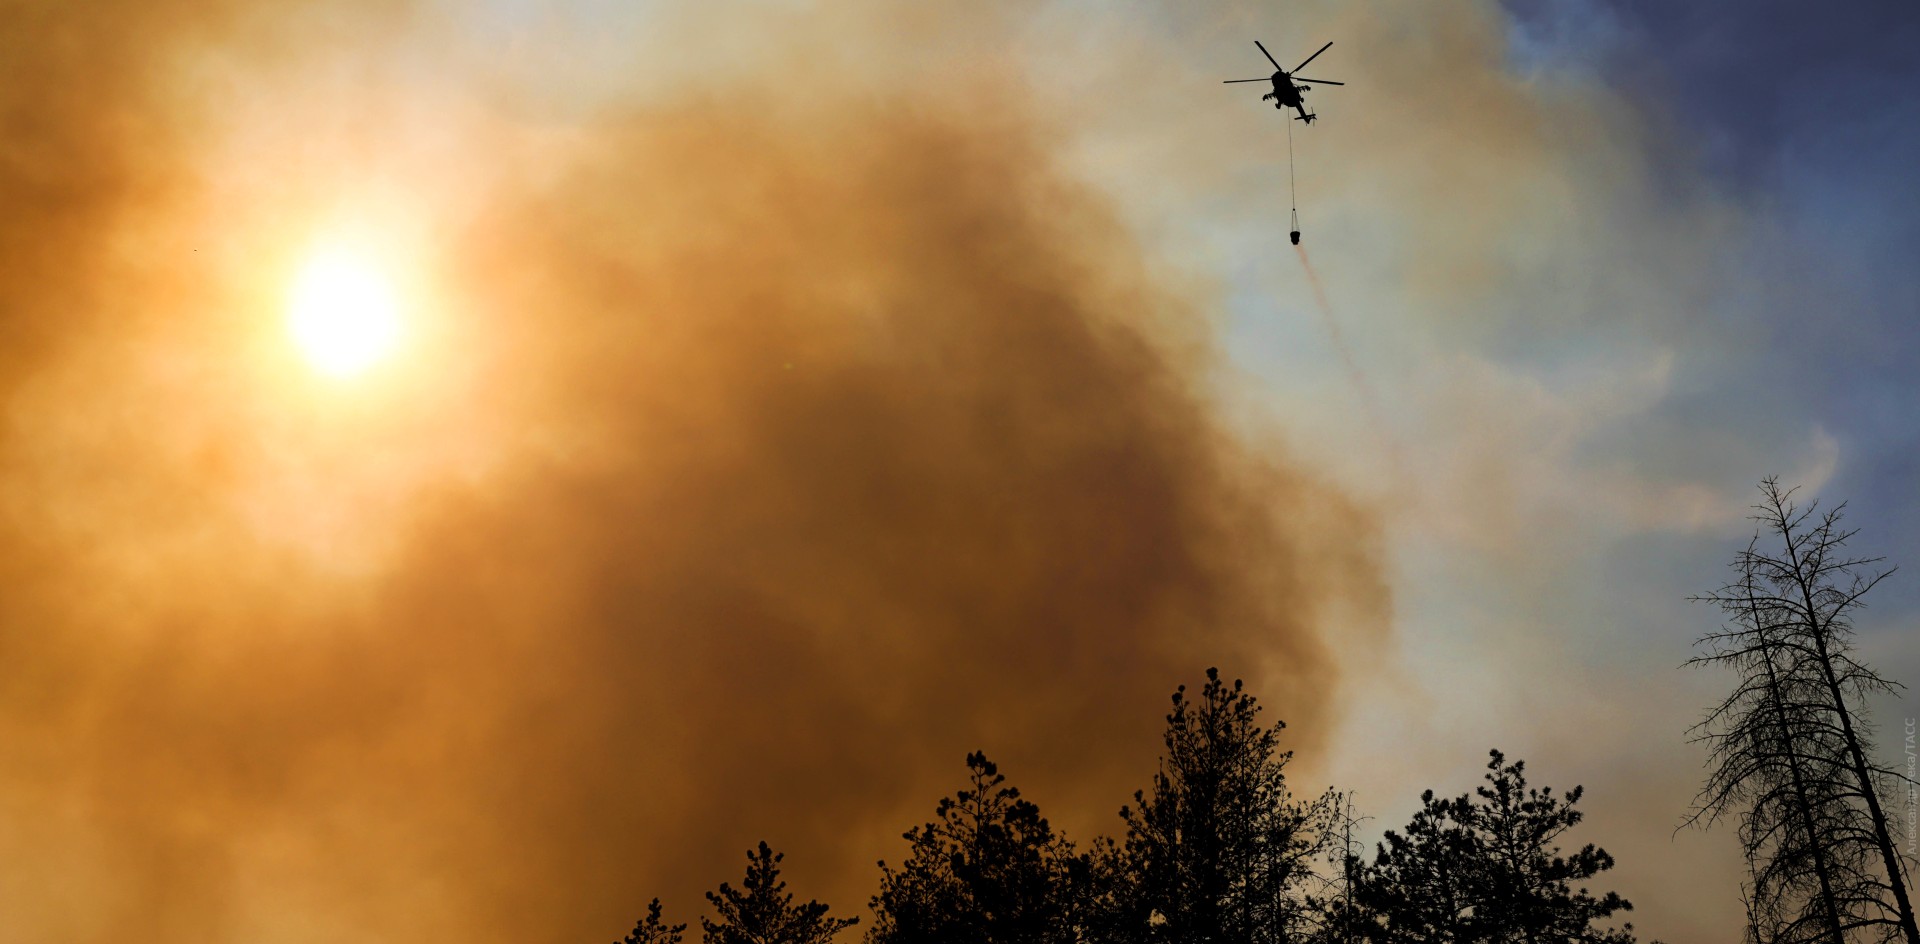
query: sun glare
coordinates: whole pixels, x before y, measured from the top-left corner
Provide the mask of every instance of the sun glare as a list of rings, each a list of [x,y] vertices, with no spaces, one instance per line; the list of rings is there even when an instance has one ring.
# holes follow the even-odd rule
[[[353,254],[327,250],[310,258],[297,276],[290,295],[288,323],[293,339],[312,367],[335,378],[356,375],[389,354],[400,337],[399,313],[391,284],[378,268]]]

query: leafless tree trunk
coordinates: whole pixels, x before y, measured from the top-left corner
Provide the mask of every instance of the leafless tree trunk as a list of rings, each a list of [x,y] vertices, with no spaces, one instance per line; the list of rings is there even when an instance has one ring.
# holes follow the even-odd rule
[[[1710,746],[1710,774],[1688,822],[1705,825],[1736,809],[1741,814],[1741,840],[1751,868],[1748,909],[1753,940],[1782,944],[1813,941],[1841,944],[1855,931],[1883,940],[1920,944],[1907,887],[1905,863],[1893,844],[1877,787],[1895,772],[1870,764],[1861,742],[1868,726],[1859,706],[1865,694],[1898,688],[1851,658],[1851,615],[1866,593],[1892,571],[1873,570],[1880,560],[1846,557],[1844,546],[1855,532],[1840,529],[1840,507],[1814,518],[1814,504],[1800,510],[1775,480],[1765,480],[1755,519],[1778,551],[1762,551],[1759,535],[1735,558],[1736,581],[1698,599],[1718,605],[1730,617],[1726,628],[1700,640],[1706,652],[1689,663],[1726,665],[1739,673],[1739,685],[1694,730]]]
[[[1782,539],[1786,556],[1767,560],[1769,580],[1790,599],[1785,608],[1799,621],[1798,634],[1813,645],[1814,661],[1825,683],[1833,722],[1837,721],[1852,773],[1871,820],[1873,841],[1881,855],[1887,887],[1895,899],[1899,924],[1909,944],[1920,944],[1920,933],[1907,889],[1908,882],[1879,798],[1878,781],[1894,772],[1869,764],[1863,747],[1855,707],[1848,700],[1870,690],[1891,690],[1894,686],[1849,657],[1850,615],[1866,593],[1892,571],[1861,572],[1878,564],[1880,559],[1846,558],[1843,547],[1855,532],[1840,530],[1843,506],[1827,512],[1809,529],[1806,523],[1816,510],[1814,503],[1797,511],[1791,499],[1791,490],[1782,490],[1773,478],[1763,482],[1762,522]]]

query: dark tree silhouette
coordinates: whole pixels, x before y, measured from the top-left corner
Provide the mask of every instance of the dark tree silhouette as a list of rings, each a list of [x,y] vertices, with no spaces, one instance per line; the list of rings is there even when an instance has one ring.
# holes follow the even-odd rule
[[[1495,942],[1502,944],[1632,944],[1631,924],[1615,929],[1595,925],[1632,906],[1615,892],[1595,898],[1584,884],[1615,864],[1606,852],[1590,844],[1564,855],[1556,842],[1583,817],[1574,807],[1582,795],[1580,786],[1557,797],[1548,787],[1528,787],[1522,762],[1507,763],[1501,752],[1492,751],[1484,785],[1473,794],[1440,799],[1430,790],[1422,795],[1423,806],[1401,834],[1388,830],[1373,862],[1358,872],[1353,905],[1335,926],[1377,942],[1404,944]]]
[[[1592,924],[1632,908],[1630,903],[1613,891],[1595,899],[1582,884],[1614,866],[1612,857],[1591,843],[1564,857],[1555,843],[1561,835],[1579,823],[1584,815],[1573,807],[1584,793],[1580,785],[1557,798],[1549,787],[1529,788],[1522,760],[1507,765],[1501,752],[1491,751],[1486,785],[1476,789],[1480,802],[1472,806],[1472,824],[1485,852],[1484,920],[1513,941],[1586,941],[1631,942],[1630,930],[1595,929]]]
[[[1353,853],[1351,797],[1328,791],[1307,802],[1293,796],[1284,772],[1292,754],[1278,748],[1283,722],[1262,725],[1255,697],[1210,668],[1197,698],[1181,686],[1172,697],[1159,773],[1120,813],[1128,828],[1123,842],[1101,837],[1079,853],[981,752],[968,754],[966,786],[937,803],[933,820],[904,833],[910,850],[896,869],[881,861],[882,887],[870,901],[876,918],[864,944],[1397,944],[1634,944],[1632,925],[1604,926],[1631,905],[1617,894],[1592,895],[1585,885],[1614,864],[1609,854],[1591,844],[1565,854],[1557,843],[1581,821],[1579,786],[1562,794],[1527,784],[1524,764],[1492,751],[1483,787],[1451,799],[1424,792],[1421,808],[1403,832],[1388,831],[1370,863]],[[827,944],[857,920],[831,918],[824,903],[795,904],[780,875],[781,857],[763,841],[750,853],[742,887],[725,884],[707,895],[716,917],[700,919],[705,944]],[[658,899],[622,944],[680,944],[686,925],[665,925]],[[1751,928],[1771,927],[1764,911],[1784,900],[1750,895]],[[1750,935],[1753,944],[1786,943]],[[1771,881],[1756,867],[1753,884]]]
[[[683,934],[687,928],[686,924],[668,925],[661,919],[662,907],[659,899],[655,897],[649,904],[646,917],[639,921],[632,932],[615,944],[681,944]]]
[[[1729,618],[1725,629],[1702,638],[1709,654],[1690,660],[1690,664],[1726,664],[1740,672],[1739,685],[1692,731],[1709,745],[1710,773],[1687,823],[1707,826],[1733,811],[1741,815],[1739,834],[1751,873],[1746,888],[1750,938],[1757,942],[1843,941],[1850,918],[1842,914],[1841,898],[1851,897],[1840,881],[1836,850],[1822,841],[1823,826],[1859,818],[1833,787],[1843,748],[1805,709],[1819,697],[1808,662],[1785,644],[1786,631],[1776,612],[1762,602],[1765,592],[1752,562],[1757,554],[1758,536],[1736,560],[1737,579],[1703,599],[1720,605]]]
[[[1475,940],[1479,929],[1473,925],[1476,889],[1469,872],[1478,855],[1474,839],[1465,823],[1472,819],[1468,797],[1441,799],[1430,790],[1422,793],[1422,806],[1402,833],[1387,831],[1372,863],[1354,869],[1351,897],[1337,908],[1335,924],[1344,930],[1340,938],[1413,944],[1417,942],[1456,942]]]
[[[1088,881],[1081,898],[1082,941],[1088,944],[1141,944],[1149,939],[1150,917],[1140,906],[1138,898],[1141,882],[1135,867],[1135,856],[1122,844],[1109,837],[1101,837],[1092,842],[1084,857],[1088,872]]]
[[[1307,915],[1311,923],[1299,940],[1313,944],[1353,944],[1364,939],[1366,918],[1355,897],[1365,863],[1357,851],[1353,833],[1355,827],[1371,817],[1355,816],[1351,793],[1337,794],[1328,828],[1328,842],[1323,853],[1327,870],[1313,879],[1316,889],[1307,896]]]
[[[1074,854],[1071,844],[1054,833],[1035,805],[1023,799],[982,753],[968,754],[969,786],[938,803],[935,820],[905,834],[912,851],[897,871],[881,863],[883,878],[881,892],[871,900],[876,922],[865,938],[871,944],[972,944],[976,942],[1006,942],[1010,944],[1069,944],[1078,940],[1090,876],[1089,861]]]
[[[1304,888],[1315,858],[1329,841],[1336,800],[1332,792],[1305,803],[1291,794],[1283,771],[1292,754],[1278,750],[1283,721],[1262,727],[1257,702],[1236,679],[1229,687],[1211,667],[1198,700],[1188,700],[1184,685],[1174,694],[1165,737],[1166,753],[1150,790],[1135,793],[1136,806],[1121,810],[1128,828],[1125,849],[1132,887],[1120,899],[1132,909],[1117,923],[1140,940],[1179,942],[1277,942],[1297,939],[1308,920]]]
[[[1687,822],[1706,826],[1737,813],[1741,845],[1750,865],[1748,896],[1749,939],[1769,944],[1840,943],[1855,935],[1920,944],[1906,878],[1907,865],[1892,839],[1879,794],[1897,772],[1869,763],[1861,743],[1870,729],[1860,707],[1866,695],[1899,688],[1852,658],[1851,618],[1866,593],[1892,572],[1876,568],[1881,559],[1850,557],[1844,548],[1855,532],[1841,528],[1844,505],[1816,516],[1817,502],[1798,508],[1789,491],[1770,478],[1761,483],[1762,500],[1755,508],[1760,530],[1734,561],[1735,580],[1701,599],[1723,609],[1727,625],[1699,641],[1705,653],[1688,664],[1727,666],[1739,676],[1735,689],[1693,731],[1709,745],[1709,775]]]
[[[763,840],[756,850],[748,851],[749,863],[742,889],[737,890],[725,883],[706,896],[717,912],[717,920],[701,919],[704,940],[709,944],[827,944],[842,930],[857,924],[857,918],[839,919],[826,917],[829,907],[816,901],[796,906],[778,872],[783,855],[774,853]]]

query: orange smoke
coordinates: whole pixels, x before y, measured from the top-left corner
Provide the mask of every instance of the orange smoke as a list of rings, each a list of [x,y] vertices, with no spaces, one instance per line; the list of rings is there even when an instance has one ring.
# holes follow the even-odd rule
[[[1016,97],[989,85],[910,102],[822,83],[808,105],[782,103],[777,75],[592,115],[555,117],[523,102],[434,116],[463,159],[405,178],[435,224],[416,260],[438,312],[416,358],[357,386],[296,379],[278,348],[279,257],[299,195],[358,179],[341,165],[405,176],[396,143],[313,158],[321,115],[235,105],[236,87],[282,105],[321,74],[343,139],[393,142],[421,128],[392,85],[341,46],[248,56],[272,26],[182,5],[131,26],[93,5],[43,11],[41,27],[75,40],[5,57],[0,109],[32,133],[0,171],[6,435],[0,438],[0,725],[11,755],[0,772],[0,823],[15,840],[0,873],[0,938],[73,941],[596,940],[626,927],[655,893],[684,921],[757,838],[784,848],[795,888],[856,912],[899,833],[950,787],[966,749],[985,748],[1070,829],[1111,829],[1113,809],[1150,774],[1165,691],[1209,663],[1236,667],[1311,749],[1339,682],[1328,634],[1377,639],[1386,612],[1372,516],[1308,472],[1236,441],[1201,391],[1193,304],[1153,282],[1101,199],[1062,178]]]

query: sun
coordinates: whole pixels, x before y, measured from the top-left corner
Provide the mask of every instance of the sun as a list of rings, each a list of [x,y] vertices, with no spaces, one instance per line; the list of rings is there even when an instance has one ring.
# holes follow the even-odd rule
[[[358,374],[390,354],[399,340],[401,329],[398,306],[390,279],[376,266],[350,252],[329,249],[317,252],[305,262],[291,288],[288,310],[288,328],[301,353],[315,369],[330,376],[343,378]]]

